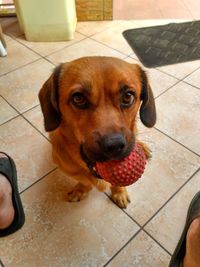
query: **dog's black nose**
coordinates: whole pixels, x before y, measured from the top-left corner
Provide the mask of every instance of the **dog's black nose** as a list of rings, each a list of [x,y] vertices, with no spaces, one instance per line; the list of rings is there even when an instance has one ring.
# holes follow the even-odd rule
[[[110,159],[116,159],[120,158],[126,145],[126,141],[123,135],[119,133],[114,133],[116,134],[112,134],[104,136],[101,141],[101,146],[105,155],[106,156]]]

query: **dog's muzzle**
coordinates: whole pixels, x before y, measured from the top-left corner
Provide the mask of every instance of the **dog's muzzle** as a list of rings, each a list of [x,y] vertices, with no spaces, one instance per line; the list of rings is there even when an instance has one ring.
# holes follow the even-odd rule
[[[120,160],[129,155],[135,143],[134,138],[132,138],[131,142],[127,143],[124,136],[123,135],[118,133],[113,133],[115,134],[105,135],[98,140],[98,149],[92,150],[91,151],[91,147],[85,146],[85,144],[81,144],[80,149],[80,154],[82,159],[86,164],[88,168],[93,175],[98,178],[101,178],[96,169],[96,162],[103,162],[113,160]]]
[[[102,178],[98,173],[96,167],[96,163],[95,161],[91,161],[84,152],[83,147],[83,145],[81,145],[80,148],[80,154],[82,159],[86,164],[88,168],[92,174],[94,176],[99,179],[103,179]]]

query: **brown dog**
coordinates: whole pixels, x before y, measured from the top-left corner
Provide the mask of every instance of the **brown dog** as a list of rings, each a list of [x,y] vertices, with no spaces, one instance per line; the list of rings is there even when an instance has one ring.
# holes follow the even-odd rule
[[[139,110],[141,120],[145,126],[150,127],[154,126],[156,119],[155,105],[152,91],[149,85],[145,72],[136,64],[130,64],[120,59],[108,57],[85,57],[58,66],[50,77],[45,83],[39,93],[39,97],[44,117],[45,128],[50,134],[53,150],[53,158],[56,164],[67,174],[75,179],[79,182],[75,187],[68,195],[69,201],[81,201],[95,185],[99,190],[104,191],[110,184],[101,179],[96,178],[92,169],[96,161],[104,161],[116,159],[121,159],[129,154],[132,149],[135,142],[136,127],[135,122],[137,111]],[[112,198],[120,207],[125,208],[130,200],[125,187],[111,186]]]

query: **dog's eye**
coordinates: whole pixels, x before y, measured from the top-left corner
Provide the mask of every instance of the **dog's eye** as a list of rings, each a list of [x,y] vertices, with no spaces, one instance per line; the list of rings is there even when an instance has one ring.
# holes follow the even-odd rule
[[[81,108],[83,109],[88,107],[88,103],[89,104],[87,99],[82,93],[78,92],[76,94],[75,92],[72,96],[72,102],[76,107]]]
[[[121,100],[121,106],[125,108],[128,107],[130,107],[133,103],[135,99],[134,92],[130,91],[127,91],[123,93]]]

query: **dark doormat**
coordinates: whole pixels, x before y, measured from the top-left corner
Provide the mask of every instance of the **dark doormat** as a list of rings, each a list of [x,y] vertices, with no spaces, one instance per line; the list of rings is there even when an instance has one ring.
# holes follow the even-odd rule
[[[176,23],[172,23],[167,25],[141,28],[137,29],[127,30],[123,32],[123,35],[135,53],[143,64],[145,66],[150,68],[179,63],[200,59],[200,21],[194,21],[196,22]]]

